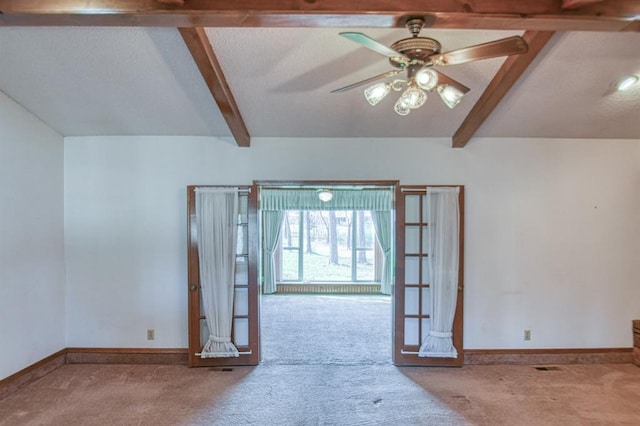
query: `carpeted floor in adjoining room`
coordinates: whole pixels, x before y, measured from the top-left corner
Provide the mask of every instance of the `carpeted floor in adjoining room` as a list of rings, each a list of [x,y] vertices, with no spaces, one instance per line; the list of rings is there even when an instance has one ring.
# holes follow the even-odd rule
[[[345,365],[391,365],[392,336],[391,331],[392,317],[391,296],[380,295],[288,294],[275,294],[261,296],[261,335],[262,363],[266,365],[317,365],[322,364]]]
[[[0,426],[71,425],[94,426],[113,425],[194,426],[215,425],[308,426],[325,425],[542,426],[640,426],[640,368],[630,364],[563,365],[544,371],[525,365],[468,365],[461,368],[394,367],[391,363],[390,323],[391,305],[381,296],[310,296],[305,300],[298,295],[263,297],[263,361],[258,367],[210,368],[191,369],[178,365],[65,365],[0,401]]]

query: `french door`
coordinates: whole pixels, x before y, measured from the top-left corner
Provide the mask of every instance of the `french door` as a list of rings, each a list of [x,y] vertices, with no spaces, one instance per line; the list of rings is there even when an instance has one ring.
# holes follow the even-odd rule
[[[427,278],[428,254],[426,249],[429,226],[426,208],[426,186],[396,186],[396,256],[393,321],[393,361],[395,365],[436,366],[459,366],[463,364],[463,282],[464,188],[460,187],[459,197],[460,213],[460,255],[457,303],[453,326],[453,341],[458,353],[457,358],[424,358],[417,355],[421,343],[430,331],[430,286]],[[234,358],[202,358],[198,355],[209,335],[201,299],[198,253],[198,241],[195,206],[195,186],[187,186],[188,222],[188,285],[189,367],[212,366],[257,365],[260,359],[259,324],[257,185],[243,187],[239,195],[238,248],[236,255],[236,273],[234,287],[234,304],[232,338],[241,355]]]
[[[260,359],[259,334],[259,289],[257,279],[257,236],[258,232],[257,221],[257,189],[255,185],[250,187],[241,185],[238,200],[238,235],[236,255],[232,333],[232,341],[240,353],[239,357],[227,358],[202,358],[198,355],[209,337],[201,294],[198,253],[198,235],[195,204],[195,186],[187,186],[188,232],[188,315],[189,339],[189,367],[211,366],[257,365]]]
[[[453,326],[453,342],[458,354],[457,358],[435,358],[419,357],[418,353],[421,343],[429,333],[431,324],[430,287],[428,280],[428,263],[427,242],[429,227],[426,206],[426,185],[424,186],[398,186],[396,190],[396,266],[395,270],[393,359],[394,365],[431,366],[461,366],[463,362],[463,283],[464,187],[460,187],[459,195],[460,217],[460,231],[459,270],[457,302]]]

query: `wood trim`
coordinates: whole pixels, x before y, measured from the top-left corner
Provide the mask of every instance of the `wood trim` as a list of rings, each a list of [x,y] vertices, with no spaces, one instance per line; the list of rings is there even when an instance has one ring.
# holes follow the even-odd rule
[[[552,348],[546,349],[542,348],[526,349],[465,349],[465,353],[473,355],[496,354],[568,354],[577,353],[581,354],[598,353],[618,353],[631,351],[631,348],[623,347],[614,347],[612,348]]]
[[[506,29],[567,31],[640,31],[640,4],[635,0],[606,0],[594,2],[587,0],[539,0],[535,1],[481,0],[470,2],[439,0],[417,3],[412,1],[392,2],[385,0],[370,0],[366,2],[345,2],[341,0],[293,0],[286,2],[275,0],[239,0],[232,2],[224,0],[105,0],[68,0],[53,2],[34,0],[0,0],[0,25],[23,26],[134,26],[169,27],[403,27],[408,17],[417,15],[426,16],[429,28]]]
[[[195,205],[195,188],[198,186],[187,186],[187,248],[188,252],[187,267],[187,282],[188,302],[188,347],[192,349],[200,347],[199,301],[199,264],[197,246],[197,227]],[[188,356],[188,364],[190,367],[195,366],[196,360],[196,350],[190,350]]]
[[[184,348],[98,348],[76,347],[67,348],[66,363],[69,364],[135,364],[186,365],[188,349]]]
[[[457,348],[461,348],[462,355],[460,357],[461,361],[461,365],[464,365],[464,335],[463,331],[464,317],[464,290],[465,286],[464,279],[464,265],[465,225],[465,185],[459,185],[459,213],[460,217],[459,226],[459,246],[458,279],[458,287],[457,302],[456,317],[453,326],[453,332],[455,336],[458,336],[458,339],[453,338]]]
[[[403,186],[397,184],[395,192],[395,216],[394,220],[395,232],[395,264],[393,289],[392,312],[393,319],[392,326],[392,360],[394,364],[400,362],[398,355],[404,346],[405,337],[404,330],[404,325],[400,326],[401,322],[404,321],[405,291],[404,292],[405,274],[405,256],[399,255],[400,252],[404,253],[406,241],[404,229],[404,219],[406,215],[405,208],[405,200],[402,191]],[[401,309],[395,307],[403,307]]]
[[[527,53],[507,57],[503,64],[467,116],[452,138],[452,144],[455,149],[464,147],[516,82],[542,50],[551,38],[555,32],[544,32],[526,31],[523,37],[530,47]]]
[[[1,380],[0,381],[0,400],[24,386],[45,376],[66,363],[67,348],[65,348],[36,362],[13,374]]]
[[[248,232],[249,256],[248,275],[249,331],[249,347],[251,354],[247,356],[246,365],[259,365],[261,357],[260,334],[260,301],[259,301],[261,285],[259,282],[258,262],[259,251],[258,210],[257,212],[258,198],[258,189],[254,182],[251,187],[251,191],[247,198],[248,206]]]
[[[67,364],[87,363],[106,364],[157,364],[166,365],[187,363],[187,348],[103,348],[69,347],[52,354],[5,378],[0,381],[0,400],[21,388],[45,376],[60,367]]]
[[[5,378],[0,381],[0,400],[24,386],[50,373],[64,364],[87,363],[114,364],[118,363],[137,364],[186,364],[188,349],[184,348],[103,348],[69,347],[61,350]],[[632,363],[636,354],[633,348],[620,347],[622,348],[574,348],[550,349],[464,349],[465,365],[484,365],[505,364],[522,365],[563,364]],[[640,358],[635,362],[640,366]]]
[[[364,294],[369,295],[382,295],[380,292],[380,284],[355,284],[333,283],[298,284],[298,283],[278,283],[276,286],[277,289],[276,294],[352,294],[360,295]],[[267,297],[270,295],[263,295],[263,297]]]
[[[33,371],[62,356],[66,355],[67,349],[65,348],[36,362],[13,374],[1,380],[0,381],[0,386],[8,383],[15,380],[20,377]]]
[[[92,348],[90,347],[70,347],[66,349],[67,353],[83,353],[116,354],[186,354],[189,350],[186,348],[119,348],[97,347]]]
[[[318,187],[347,186],[363,186],[380,187],[372,189],[385,189],[381,187],[393,188],[399,185],[399,180],[285,180],[281,181],[275,180],[256,180],[254,182],[257,187],[277,187],[298,186],[302,187],[307,186],[311,188]]]
[[[245,147],[250,147],[250,136],[220,64],[213,49],[204,29],[199,27],[193,28],[179,28],[179,31],[215,101],[219,108],[238,146]]]
[[[558,364],[586,364],[609,363],[632,363],[632,348],[625,348],[570,348],[548,349],[465,349],[465,365],[491,365],[500,364],[523,365]]]
[[[562,8],[565,9],[569,9],[582,7],[589,4],[602,2],[601,1],[603,0],[562,0]]]

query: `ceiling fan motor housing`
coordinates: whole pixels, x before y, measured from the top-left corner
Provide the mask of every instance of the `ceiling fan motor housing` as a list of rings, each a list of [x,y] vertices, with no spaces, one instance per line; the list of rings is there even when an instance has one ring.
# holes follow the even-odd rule
[[[413,37],[400,40],[391,45],[390,48],[414,60],[428,62],[429,55],[430,56],[441,51],[441,45],[437,40],[425,37]],[[403,68],[407,65],[405,61],[398,60],[395,58],[389,58],[390,62],[394,67]]]

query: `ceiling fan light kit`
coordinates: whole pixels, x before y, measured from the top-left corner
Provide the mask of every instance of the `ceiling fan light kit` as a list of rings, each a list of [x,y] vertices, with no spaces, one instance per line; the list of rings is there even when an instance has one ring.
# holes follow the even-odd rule
[[[399,100],[401,102],[407,106],[411,109],[416,109],[424,105],[427,99],[427,95],[425,91],[422,90],[414,85],[410,84],[408,88],[404,91]]]
[[[404,116],[408,115],[409,114],[411,109],[409,107],[403,100],[401,97],[396,103],[394,107],[395,112],[399,115]]]
[[[385,83],[378,83],[369,87],[364,90],[364,94],[366,99],[370,105],[374,106],[378,103],[388,95],[391,89],[391,84]]]
[[[415,74],[415,80],[418,86],[423,89],[427,91],[431,91],[436,88],[438,82],[438,78],[437,74],[434,70],[427,68],[422,68]]]
[[[391,77],[401,72],[407,72],[407,79],[397,79],[390,83],[376,83],[364,89],[364,97],[374,107],[393,90],[403,92],[394,107],[395,112],[402,116],[408,115],[412,109],[420,108],[427,101],[427,92],[436,92],[448,108],[455,108],[469,90],[466,86],[435,70],[431,67],[464,63],[479,60],[528,52],[528,45],[522,37],[516,36],[442,53],[440,44],[437,40],[419,36],[425,21],[419,16],[407,20],[406,27],[413,36],[395,42],[389,48],[362,33],[352,32],[344,32],[339,34],[386,57],[395,69],[332,91],[332,93],[344,92],[382,79]]]
[[[445,105],[452,109],[459,104],[464,94],[453,86],[441,85],[437,87],[437,92],[440,96]]]
[[[424,105],[428,97],[426,91],[432,91],[436,88],[435,84],[429,88],[424,87],[415,80],[405,81],[407,80],[396,80],[391,84],[382,84],[386,89],[381,89],[379,84],[371,86],[364,90],[365,97],[371,105],[375,105],[388,95],[390,89],[401,90],[401,88],[396,89],[398,83],[405,83],[407,87],[396,103],[395,111],[400,115],[407,116],[411,109],[416,109]],[[436,87],[446,87],[444,85]],[[379,96],[374,98],[374,94]],[[457,105],[458,101],[453,106]]]

